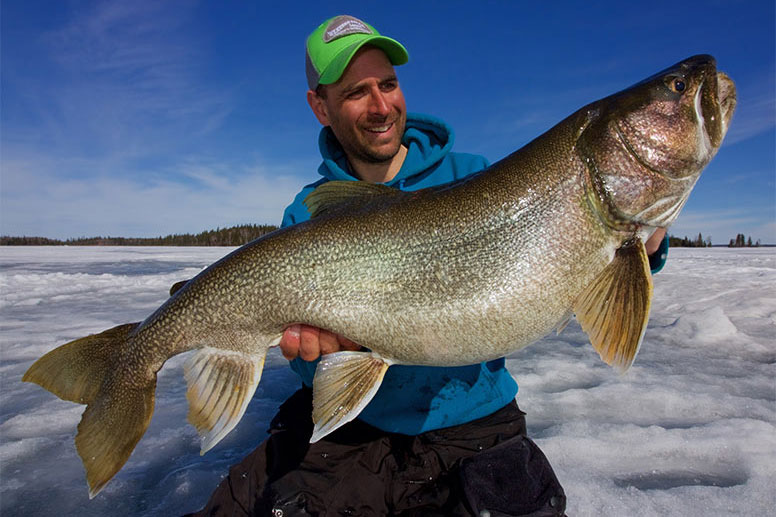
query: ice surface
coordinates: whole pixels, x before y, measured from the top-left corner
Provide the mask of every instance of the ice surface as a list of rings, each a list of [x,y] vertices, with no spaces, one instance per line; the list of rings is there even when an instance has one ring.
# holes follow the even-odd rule
[[[655,277],[655,295],[649,327],[634,366],[622,377],[601,362],[574,321],[559,335],[552,335],[506,359],[521,388],[517,401],[527,414],[530,432],[552,463],[568,497],[569,516],[651,516],[774,515],[776,497],[776,249],[713,249],[672,249],[665,269]],[[189,278],[231,250],[226,248],[2,247],[0,257],[0,515],[179,515],[200,508],[229,468],[260,443],[279,404],[297,388],[298,381],[278,352],[272,350],[257,392],[239,426],[205,456],[199,456],[199,439],[186,421],[185,385],[182,374],[183,355],[169,360],[159,375],[156,410],[151,425],[126,465],[97,497],[89,502],[82,466],[72,442],[83,406],[62,401],[35,385],[19,382],[23,373],[38,356],[66,341],[122,323],[143,319],[167,297],[167,290],[176,281]]]

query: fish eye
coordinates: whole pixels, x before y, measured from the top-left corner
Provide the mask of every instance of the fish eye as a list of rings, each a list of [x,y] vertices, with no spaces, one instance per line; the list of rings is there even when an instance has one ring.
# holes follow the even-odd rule
[[[685,80],[681,77],[674,76],[670,76],[666,78],[666,84],[673,92],[681,94],[685,91],[687,86]]]

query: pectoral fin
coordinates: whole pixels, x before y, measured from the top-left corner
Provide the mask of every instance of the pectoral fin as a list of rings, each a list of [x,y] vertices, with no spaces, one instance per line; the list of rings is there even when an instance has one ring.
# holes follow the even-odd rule
[[[378,390],[386,371],[391,363],[371,352],[338,352],[323,356],[316,370],[313,386],[313,419],[315,426],[310,442],[314,443],[356,417],[372,399]]]
[[[605,362],[623,372],[630,367],[639,349],[648,322],[653,287],[648,258],[643,243],[637,238],[618,249],[613,260],[599,275],[573,304],[573,309],[577,319],[588,336],[594,348]]]
[[[207,347],[198,350],[184,365],[184,376],[188,384],[187,397],[189,404],[188,420],[197,430],[201,438],[201,454],[205,453],[230,432],[242,417],[259,382],[265,358],[265,354],[248,354]]]

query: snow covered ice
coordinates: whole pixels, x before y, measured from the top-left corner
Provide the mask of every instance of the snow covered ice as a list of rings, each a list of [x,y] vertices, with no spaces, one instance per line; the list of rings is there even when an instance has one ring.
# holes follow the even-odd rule
[[[506,359],[520,386],[517,402],[527,415],[529,433],[548,456],[567,494],[569,516],[660,516],[774,515],[776,511],[776,248],[735,249],[671,249],[665,269],[655,277],[655,292],[651,317],[642,348],[632,368],[622,376],[601,362],[577,324],[572,322],[560,335],[551,335]],[[21,376],[35,359],[64,342],[126,322],[142,320],[164,301],[171,284],[190,277],[232,249],[217,248],[91,247],[2,247],[0,257],[0,515],[178,515],[199,509],[230,467],[260,443],[279,404],[297,388],[299,382],[277,350],[271,351],[258,390],[239,425],[208,454],[200,457],[197,433],[186,421],[185,384],[181,370],[185,355],[172,358],[160,372],[153,421],[125,466],[96,498],[89,501],[83,468],[72,443],[83,406],[61,400],[36,385],[21,382]]]

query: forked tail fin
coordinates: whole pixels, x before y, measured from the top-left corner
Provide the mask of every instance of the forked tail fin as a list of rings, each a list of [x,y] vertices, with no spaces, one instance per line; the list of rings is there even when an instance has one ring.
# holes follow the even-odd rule
[[[57,348],[37,360],[23,376],[22,381],[36,383],[63,399],[88,405],[77,428],[78,432],[75,440],[77,449],[86,470],[90,499],[95,496],[126,462],[135,446],[146,430],[153,414],[156,376],[149,378],[140,374],[130,379],[119,373],[117,362],[121,349],[139,323],[131,323],[118,326],[95,335],[91,335],[68,343]]]

